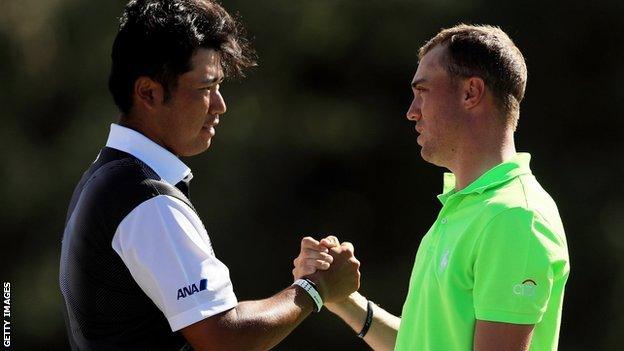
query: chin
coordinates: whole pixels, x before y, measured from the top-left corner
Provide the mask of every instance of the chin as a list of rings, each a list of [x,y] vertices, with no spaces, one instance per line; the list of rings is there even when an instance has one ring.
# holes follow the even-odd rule
[[[207,151],[210,148],[211,144],[211,138],[210,138],[203,143],[202,142],[201,149],[197,152],[200,153]]]
[[[211,144],[210,140],[209,140],[204,143],[190,147],[179,154],[178,156],[185,157],[195,156],[204,152],[209,148]]]
[[[420,152],[421,156],[423,160],[429,163],[437,166],[441,166],[439,160],[437,160],[431,152],[423,147]]]
[[[424,147],[421,147],[420,153],[421,157],[424,161],[431,162],[431,155],[426,151]]]

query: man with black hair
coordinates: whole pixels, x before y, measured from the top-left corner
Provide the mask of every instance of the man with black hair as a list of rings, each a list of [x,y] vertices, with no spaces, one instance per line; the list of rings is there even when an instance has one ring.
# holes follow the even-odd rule
[[[514,135],[527,82],[527,68],[522,54],[505,32],[498,27],[461,24],[441,31],[420,49],[418,68],[411,82],[413,100],[407,112],[407,120],[414,121],[423,160],[452,171],[445,174],[443,192],[437,197],[443,205],[437,218],[422,240],[414,262],[407,296],[400,319],[378,307],[356,292],[338,303],[328,303],[327,308],[343,319],[375,350],[417,350],[421,351],[458,350],[494,351],[557,350],[564,291],[570,269],[566,236],[555,202],[540,185],[531,171],[529,153],[516,153]],[[317,262],[325,257],[317,249],[319,242],[308,238],[302,240],[300,255],[295,261],[294,277],[298,278],[327,267]],[[332,247],[339,241],[335,237],[320,242],[324,247]]]
[[[313,310],[320,310],[323,303],[343,299],[359,287],[359,262],[354,258],[352,245],[346,244],[329,249],[317,247],[326,262],[334,262],[329,270],[298,280],[291,286],[264,300],[239,302],[235,296],[227,267],[215,256],[207,233],[190,200],[189,185],[193,173],[178,157],[196,155],[207,150],[221,115],[226,112],[226,106],[218,88],[226,75],[242,75],[244,69],[255,64],[253,52],[242,34],[242,28],[220,5],[210,0],[132,0],[125,8],[113,47],[109,88],[121,113],[119,124],[112,124],[106,145],[76,187],[69,206],[63,238],[60,268],[60,285],[65,303],[65,319],[72,350],[264,350],[273,347],[285,337]]]

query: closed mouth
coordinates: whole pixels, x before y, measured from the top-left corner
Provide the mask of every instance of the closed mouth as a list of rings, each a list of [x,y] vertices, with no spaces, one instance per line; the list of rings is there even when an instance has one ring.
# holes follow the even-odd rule
[[[208,129],[213,127],[219,124],[219,120],[220,119],[216,118],[215,119],[211,121],[206,123],[202,128],[204,129]]]

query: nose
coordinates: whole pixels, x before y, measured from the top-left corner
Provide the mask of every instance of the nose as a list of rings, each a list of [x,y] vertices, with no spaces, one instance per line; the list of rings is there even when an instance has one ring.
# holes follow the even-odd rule
[[[406,114],[407,119],[416,122],[420,120],[422,116],[421,113],[420,107],[418,103],[416,98],[414,98]]]
[[[223,97],[218,89],[215,89],[211,98],[210,101],[209,111],[210,115],[220,115],[224,114],[227,110],[226,104]]]

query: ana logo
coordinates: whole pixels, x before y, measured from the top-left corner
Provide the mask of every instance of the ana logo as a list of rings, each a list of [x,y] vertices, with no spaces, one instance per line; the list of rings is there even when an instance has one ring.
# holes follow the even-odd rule
[[[535,295],[536,287],[537,285],[535,281],[530,279],[526,279],[528,280],[524,280],[521,284],[516,284],[513,288],[513,293],[516,295],[523,296],[532,297]]]
[[[207,286],[207,279],[203,279],[199,281],[199,285],[194,283],[188,286],[178,289],[177,294],[177,300],[181,299],[194,294],[195,293],[201,291],[206,290]]]

